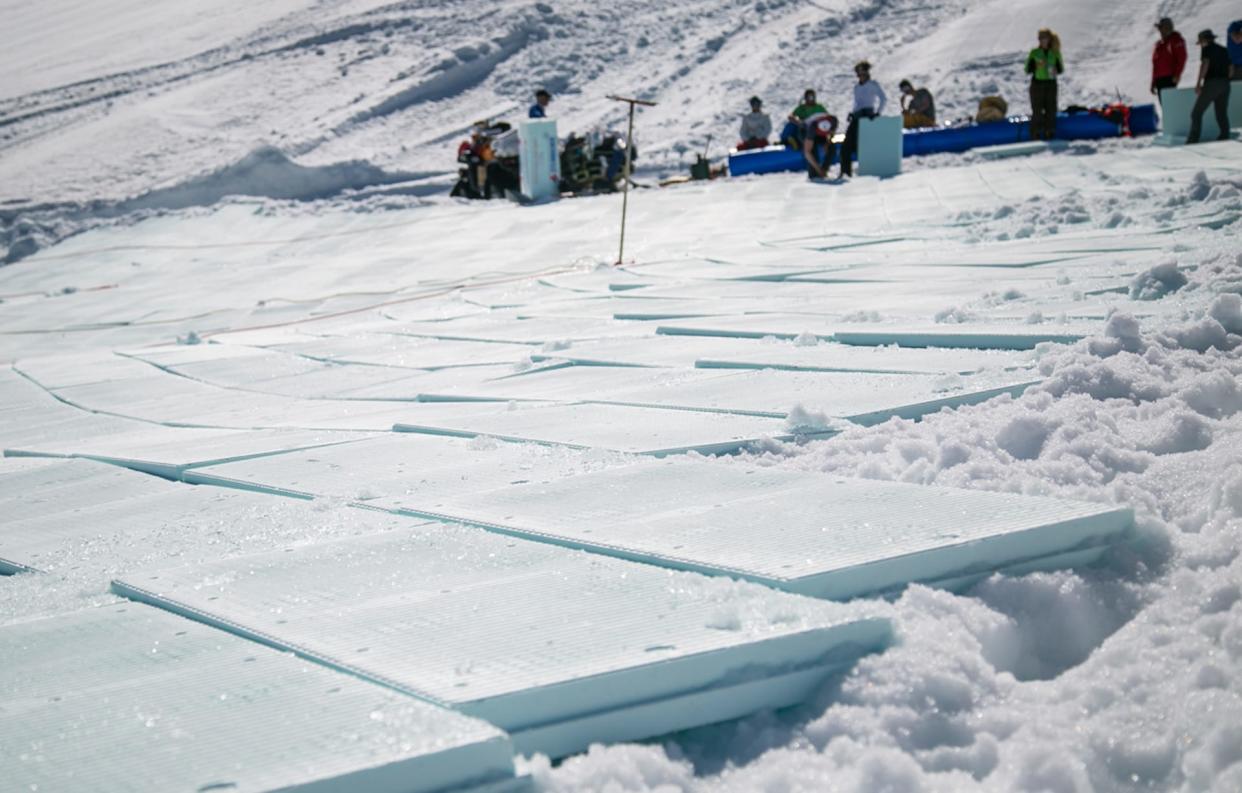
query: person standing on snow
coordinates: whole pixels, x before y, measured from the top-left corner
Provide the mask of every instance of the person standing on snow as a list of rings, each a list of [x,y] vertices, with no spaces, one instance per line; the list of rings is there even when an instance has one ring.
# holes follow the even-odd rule
[[[1231,64],[1231,81],[1242,81],[1242,20],[1236,20],[1228,26],[1227,48]]]
[[[1191,113],[1191,126],[1187,140],[1188,144],[1198,143],[1201,135],[1202,118],[1209,105],[1215,104],[1215,115],[1219,131],[1218,140],[1229,140],[1230,128],[1228,116],[1228,105],[1231,86],[1229,76],[1230,64],[1227,50],[1215,42],[1215,35],[1209,28],[1198,33],[1197,42],[1202,49],[1201,65],[1195,89],[1197,98]]]
[[[536,102],[529,108],[528,117],[532,119],[542,119],[547,117],[547,108],[552,98],[550,93],[544,89],[540,89],[535,93]]]
[[[1055,134],[1057,107],[1057,75],[1065,73],[1059,37],[1047,27],[1038,31],[1038,46],[1030,51],[1025,66],[1026,73],[1031,75],[1030,96],[1032,108],[1031,140],[1052,140]]]
[[[902,94],[901,100],[903,115],[903,127],[908,128],[919,128],[935,126],[935,110],[933,97],[930,91],[925,88],[915,89],[912,83],[907,79],[903,79],[899,84],[899,88]]]
[[[1152,65],[1151,92],[1159,97],[1163,89],[1176,87],[1180,81],[1187,59],[1186,44],[1181,34],[1175,31],[1172,19],[1163,16],[1155,26],[1161,36],[1153,48]]]
[[[738,151],[767,147],[772,128],[770,116],[762,111],[762,100],[756,96],[752,96],[749,101],[751,111],[743,116],[739,133],[740,141],[737,147]]]
[[[866,60],[855,64],[855,72],[859,83],[853,87],[854,101],[853,110],[849,116],[847,129],[841,153],[840,173],[842,177],[852,176],[852,161],[858,145],[858,131],[860,120],[864,118],[875,118],[882,113],[887,100],[885,93],[879,85],[870,78],[870,64]]]

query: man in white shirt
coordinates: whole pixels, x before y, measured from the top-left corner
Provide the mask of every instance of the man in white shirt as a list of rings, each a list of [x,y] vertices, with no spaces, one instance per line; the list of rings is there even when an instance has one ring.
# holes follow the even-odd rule
[[[887,101],[886,95],[880,85],[870,78],[870,63],[862,60],[855,67],[858,83],[854,88],[854,103],[853,110],[849,117],[849,121],[841,153],[841,168],[840,172],[842,177],[852,176],[853,158],[857,150],[858,126],[861,118],[873,118],[881,114]]]

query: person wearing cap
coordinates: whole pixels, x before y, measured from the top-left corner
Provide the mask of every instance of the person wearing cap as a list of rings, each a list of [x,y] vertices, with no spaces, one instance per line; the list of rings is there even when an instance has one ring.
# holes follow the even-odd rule
[[[1176,87],[1180,81],[1187,59],[1187,52],[1184,38],[1174,28],[1172,20],[1167,17],[1162,17],[1155,26],[1161,36],[1154,46],[1152,58],[1152,72],[1150,90],[1159,97],[1164,89]]]
[[[539,89],[535,94],[536,102],[529,107],[528,117],[534,119],[542,119],[547,117],[547,108],[552,98],[551,94],[546,89]]]
[[[752,96],[749,101],[751,111],[743,116],[739,133],[740,141],[737,147],[738,151],[766,147],[772,130],[772,124],[769,115],[762,111],[762,100],[756,96]]]
[[[1230,64],[1227,49],[1215,42],[1215,35],[1209,28],[1198,33],[1197,42],[1201,48],[1201,64],[1195,90],[1197,98],[1191,113],[1191,126],[1187,140],[1188,144],[1199,143],[1203,116],[1210,105],[1215,105],[1215,115],[1219,131],[1218,140],[1228,140],[1230,133],[1228,106],[1230,91]]]
[[[935,110],[933,97],[930,91],[925,88],[915,89],[910,80],[904,78],[899,84],[899,88],[902,94],[901,102],[902,106],[903,124],[904,128],[919,128],[935,126]]]
[[[865,60],[855,64],[855,73],[859,82],[853,87],[854,99],[853,110],[848,118],[848,124],[840,156],[840,176],[845,177],[852,176],[853,158],[857,150],[859,122],[864,118],[874,118],[880,115],[883,111],[887,98],[879,84],[871,79],[870,74],[871,64]]]
[[[1229,25],[1226,45],[1230,57],[1231,67],[1231,81],[1242,81],[1242,20],[1235,20]]]
[[[1059,37],[1048,28],[1042,28],[1037,33],[1038,46],[1030,51],[1025,68],[1026,73],[1031,75],[1030,94],[1032,113],[1030,125],[1031,140],[1052,140],[1055,134],[1057,107],[1057,75],[1064,73],[1064,66]]]

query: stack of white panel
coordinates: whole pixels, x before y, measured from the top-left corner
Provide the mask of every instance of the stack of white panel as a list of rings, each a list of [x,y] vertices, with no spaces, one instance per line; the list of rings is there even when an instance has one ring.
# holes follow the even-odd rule
[[[418,510],[416,498],[407,498],[411,513],[466,522],[498,531],[670,567],[754,580],[784,590],[831,598],[846,598],[894,589],[916,581],[958,587],[1000,570],[1019,572],[1089,563],[1132,528],[1133,511],[1095,504],[1013,494],[840,478],[816,473],[667,461],[659,465],[608,470],[556,482],[512,487],[446,500],[438,510]]]
[[[612,742],[660,734],[805,701],[825,679],[864,653],[885,647],[891,631],[886,620],[864,616],[874,607],[848,607],[777,592],[755,585],[682,573],[446,524],[434,525],[183,568],[138,572],[112,583],[115,591],[322,663],[488,720],[511,733],[517,749],[558,756],[582,750],[594,742]]]
[[[75,792],[259,791],[274,790],[329,792],[428,793],[450,790],[496,793],[526,790],[525,779],[515,779],[510,739],[491,725],[141,604],[122,604],[0,627],[0,746],[5,747],[0,766],[4,790]]]

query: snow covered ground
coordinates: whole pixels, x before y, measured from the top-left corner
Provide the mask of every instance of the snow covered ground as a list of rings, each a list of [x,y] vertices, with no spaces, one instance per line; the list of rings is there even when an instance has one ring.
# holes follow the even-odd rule
[[[761,95],[774,119],[782,119],[809,85],[834,114],[848,112],[853,62],[866,57],[894,103],[897,81],[907,77],[934,90],[942,120],[972,117],[981,96],[1000,93],[1017,113],[1028,107],[1021,61],[1039,27],[1048,24],[1061,32],[1069,68],[1062,80],[1061,103],[1146,102],[1153,19],[1168,13],[1188,37],[1205,26],[1221,30],[1236,9],[1224,0],[1124,4],[1062,0],[729,0],[697,0],[666,7],[640,2],[381,2],[377,0],[285,0],[261,4],[207,0],[159,6],[116,0],[101,4],[62,0],[37,4],[5,0],[6,44],[0,62],[0,248],[11,261],[80,228],[127,213],[209,204],[228,192],[284,198],[318,198],[353,189],[402,181],[404,194],[440,193],[458,144],[476,118],[521,118],[536,87],[550,88],[561,133],[619,126],[625,109],[605,96],[640,94],[661,103],[641,115],[639,173],[649,175],[683,172],[704,146],[717,157],[733,144],[747,96]],[[323,173],[297,168],[334,167]]]
[[[517,759],[538,790],[1023,791],[1237,790],[1242,787],[1242,275],[1242,151],[1235,142],[1165,150],[1142,140],[1097,143],[1015,160],[930,157],[893,179],[817,185],[794,175],[742,178],[633,194],[626,263],[613,268],[620,197],[592,197],[535,207],[459,202],[434,194],[465,122],[522,107],[533,84],[552,88],[563,131],[617,121],[605,92],[643,90],[662,104],[639,118],[648,172],[673,172],[708,136],[730,141],[736,104],[756,90],[779,109],[808,82],[843,98],[854,58],[870,56],[881,80],[926,79],[946,116],[966,114],[979,94],[998,90],[1023,106],[1018,54],[1039,24],[1061,30],[1071,68],[1064,90],[1085,103],[1144,92],[1150,18],[1167,12],[1185,33],[1226,24],[1226,3],[694,3],[658,10],[647,4],[185,3],[158,10],[116,0],[102,17],[97,5],[0,3],[15,32],[0,59],[0,229],[12,263],[0,268],[0,449],[79,460],[0,458],[0,568],[40,570],[0,578],[0,654],[32,645],[41,625],[73,625],[176,564],[181,599],[285,648],[374,680],[391,668],[390,626],[374,622],[379,645],[317,648],[311,625],[369,586],[371,605],[430,601],[432,591],[412,591],[394,560],[411,551],[463,609],[503,605],[478,571],[515,577],[505,616],[539,602],[549,636],[578,647],[521,672],[539,682],[619,670],[683,642],[760,659],[759,639],[794,644],[823,627],[891,620],[894,643],[837,671],[799,705],[630,744],[621,739],[555,763],[536,750]],[[1065,499],[1134,512],[1134,531],[1091,566],[972,578],[956,593],[922,585],[838,605],[694,574],[694,545],[654,565],[626,561],[645,539],[624,523],[662,526],[660,498],[633,495],[633,522],[567,522],[551,546],[537,541],[544,526],[501,526],[525,552],[469,528],[435,529],[428,519],[555,488],[565,515],[603,509],[572,484],[692,465],[705,482],[763,474],[775,482],[860,479]],[[447,606],[455,649],[420,658],[443,692],[489,675],[488,636]],[[555,633],[552,602],[574,600],[539,578],[580,591],[576,620],[605,592],[615,621],[652,609],[637,650],[605,626]],[[795,495],[766,502],[747,551],[768,559],[807,511]],[[386,760],[408,739],[404,721],[362,731]],[[0,672],[1,703],[31,704],[28,679]],[[683,498],[706,509],[739,494],[696,484]],[[518,712],[503,716],[519,750],[541,739]],[[884,514],[912,527],[941,524],[894,501]],[[256,598],[275,590],[277,607],[226,586],[244,567]],[[353,578],[331,579],[332,554],[344,554]],[[555,548],[570,531],[596,556]],[[91,461],[105,460],[198,486],[172,483]],[[460,722],[457,734],[495,736],[491,726]],[[461,706],[498,722],[498,702]],[[667,642],[652,625],[667,619],[682,632]],[[528,557],[550,567],[522,575]]]

